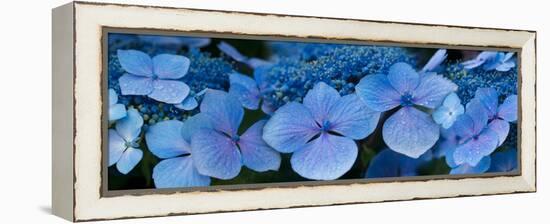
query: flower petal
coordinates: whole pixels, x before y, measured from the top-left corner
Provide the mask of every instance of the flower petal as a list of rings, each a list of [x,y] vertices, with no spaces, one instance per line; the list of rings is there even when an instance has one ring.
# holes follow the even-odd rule
[[[302,149],[294,152],[291,158],[291,163],[293,170],[303,177],[316,180],[333,180],[339,178],[351,169],[357,157],[358,152],[356,143],[351,139],[326,133],[322,133],[318,138],[309,143]]]
[[[487,111],[480,101],[475,98],[474,99],[470,101],[466,108],[466,110],[465,114],[466,114],[472,119],[473,123],[473,127],[472,132],[473,134],[477,134],[481,132],[487,125],[488,121],[488,118]]]
[[[230,76],[230,86],[229,93],[237,97],[243,106],[248,109],[254,110],[258,109],[260,101],[260,93],[257,85],[255,81],[250,77],[237,73],[232,73]]]
[[[186,110],[189,111],[195,109],[198,105],[198,104],[197,100],[193,97],[189,95],[183,100],[184,101],[180,104],[176,104],[175,107],[182,110]]]
[[[115,128],[118,134],[127,142],[131,142],[135,140],[140,134],[141,132],[141,128],[143,125],[143,119],[136,109],[131,108],[127,112],[127,116],[124,118],[117,121],[116,124]]]
[[[116,164],[117,169],[120,173],[124,174],[128,174],[141,160],[143,156],[143,152],[139,149],[138,149],[130,147],[125,150],[120,159]]]
[[[281,161],[281,157],[279,153],[269,146],[262,138],[263,127],[267,121],[265,120],[260,120],[250,127],[240,138],[238,143],[241,152],[244,165],[253,170],[260,172],[271,170],[278,170],[280,166]]]
[[[413,107],[403,107],[387,119],[383,127],[383,139],[390,149],[413,158],[418,158],[433,146],[437,141],[439,137],[439,126],[433,121],[429,115]]]
[[[198,171],[203,175],[209,176],[225,180],[234,178],[239,174],[242,164],[242,156],[234,142],[230,138],[223,134],[212,129],[199,129],[192,137],[191,143],[192,149],[192,159]]]
[[[190,90],[187,84],[183,82],[179,81],[165,80],[157,80],[153,82],[153,91],[147,95],[151,98],[161,102],[172,104],[178,104],[182,102],[188,95]]]
[[[177,79],[181,78],[186,75],[189,69],[190,64],[190,60],[186,57],[179,55],[165,54],[161,54],[156,56],[152,60],[153,62],[154,74],[160,78],[165,79]]]
[[[145,95],[150,94],[153,90],[153,82],[151,78],[146,77],[142,77],[129,74],[123,74],[119,79],[119,84],[122,96],[123,95]]]
[[[420,76],[409,64],[405,63],[396,63],[389,68],[388,79],[389,83],[402,95],[409,93],[416,89],[420,82]]]
[[[319,133],[319,128],[309,110],[301,104],[294,102],[290,102],[278,109],[268,121],[264,127],[263,134],[263,139],[272,147],[279,152],[288,153],[298,150],[304,147],[308,141],[312,139],[315,135]]]
[[[447,50],[445,49],[438,49],[422,69],[421,72],[429,72],[435,70],[447,57]]]
[[[498,109],[498,116],[503,119],[509,122],[515,122],[517,119],[517,111],[518,113],[517,105],[518,101],[517,99],[517,95],[509,95],[500,106]]]
[[[109,96],[109,103],[108,101],[109,106],[115,105],[118,101],[118,96],[114,89],[110,89],[108,90]]]
[[[490,51],[483,51],[474,59],[467,61],[463,62],[462,65],[463,65],[465,69],[472,69],[477,67],[488,61],[492,60],[496,57],[497,53],[498,52]]]
[[[109,136],[109,167],[117,162],[118,162],[123,153],[126,148],[125,142],[123,138],[114,130],[109,128],[108,132]]]
[[[420,83],[414,92],[413,97],[413,102],[418,105],[419,105],[433,109],[441,105],[447,95],[457,90],[458,86],[451,81],[447,79],[440,75],[433,73],[425,73],[421,78]]]
[[[357,94],[366,104],[370,108],[376,111],[382,112],[387,111],[396,107],[400,105],[401,96],[392,86],[388,80],[387,75],[377,74],[375,75],[368,75],[361,79],[355,88]]]
[[[350,138],[358,140],[366,137],[372,133],[378,124],[380,113],[372,110],[365,105],[356,94],[351,94],[340,98],[330,110],[328,119],[331,125],[331,130]]]
[[[488,127],[492,130],[497,134],[499,138],[498,145],[499,146],[503,144],[507,137],[509,132],[510,126],[508,122],[500,119],[496,119],[489,123]]]
[[[192,187],[209,186],[211,181],[210,177],[202,175],[197,171],[190,156],[183,156],[185,157],[180,157],[169,159],[164,160],[158,163],[153,169],[153,175],[152,175],[156,188],[169,188]]]
[[[236,61],[241,62],[245,62],[247,59],[247,57],[241,54],[237,49],[226,42],[225,41],[221,41],[217,46],[219,50],[230,57]]]
[[[118,50],[117,53],[119,62],[121,66],[125,71],[129,73],[137,76],[152,77],[153,73],[153,64],[150,56],[143,52],[135,50]]]
[[[303,105],[308,108],[311,113],[318,124],[322,125],[328,118],[329,112],[331,109],[338,101],[341,98],[339,93],[332,87],[323,82],[319,82],[307,93],[303,100]]]
[[[467,164],[463,164],[456,167],[451,170],[450,173],[451,175],[462,174],[479,174],[484,173],[488,170],[491,165],[491,157],[487,156],[486,156],[481,159],[481,161],[475,166],[471,166]]]
[[[210,119],[207,115],[203,113],[199,113],[187,119],[183,124],[181,128],[181,134],[184,140],[191,143],[191,139],[194,133],[201,129],[214,129],[214,125]]]
[[[184,154],[188,154],[191,152],[190,145],[187,141],[183,139],[182,132],[183,122],[175,120],[168,120],[159,122],[149,127],[145,135],[146,142],[149,149],[154,155],[162,159],[176,157]]]
[[[370,161],[366,174],[366,178],[398,177],[405,176],[414,176],[418,175],[417,170],[420,164],[422,164],[422,159],[413,159],[402,154],[393,151],[389,149],[385,149],[380,152]]]
[[[453,155],[454,160],[457,165],[460,165],[466,163],[472,166],[476,166],[482,158],[488,155],[493,152],[496,148],[498,143],[499,137],[495,132],[490,129],[485,129],[477,138],[473,138],[463,144],[459,145],[456,149]]]
[[[510,149],[512,150],[508,150],[501,152],[497,152],[491,155],[491,159],[492,161],[491,166],[489,170],[489,172],[509,172],[513,171],[517,169],[518,161],[518,154],[516,149]]]
[[[109,116],[108,120],[111,121],[115,121],[127,116],[127,112],[125,106],[122,104],[116,104],[109,106]]]
[[[224,132],[229,135],[232,136],[236,135],[239,127],[244,115],[244,111],[242,107],[240,102],[233,96],[225,92],[218,90],[208,89],[204,97],[200,106],[201,113],[205,114],[216,124],[214,128],[217,130]]]
[[[487,111],[487,115],[488,117],[492,117],[496,115],[497,114],[498,102],[498,94],[494,88],[481,88],[477,89],[475,94],[475,98],[479,100]]]

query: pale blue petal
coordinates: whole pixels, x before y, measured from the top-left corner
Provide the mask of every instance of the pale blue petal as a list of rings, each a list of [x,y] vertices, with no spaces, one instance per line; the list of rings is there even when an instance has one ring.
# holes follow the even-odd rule
[[[438,124],[440,124],[443,128],[447,129],[447,128],[451,127],[454,122],[453,115],[452,117],[450,113],[450,109],[444,106],[442,106],[438,108],[432,113],[432,117],[434,121]]]
[[[291,158],[291,163],[293,170],[303,177],[315,180],[333,180],[339,178],[351,169],[357,157],[358,152],[356,143],[351,139],[326,133],[322,133],[318,138],[307,144],[305,148],[294,152]]]
[[[153,169],[153,173],[152,177],[154,181],[156,188],[171,188],[192,187],[196,187],[209,186],[211,181],[210,177],[202,175],[197,171],[190,156],[183,156],[185,157],[180,157],[169,159],[164,160],[158,163]]]
[[[255,110],[259,108],[260,98],[260,92],[256,84],[255,80],[248,76],[237,73],[232,73],[230,76],[230,86],[229,93],[237,97],[243,106],[248,109]]]
[[[118,101],[118,96],[114,89],[109,89],[109,100],[108,104],[111,106],[116,104]]]
[[[116,164],[117,169],[120,173],[124,174],[128,174],[141,160],[143,156],[143,152],[139,149],[134,148],[130,147],[125,150],[120,159]]]
[[[437,141],[439,137],[439,127],[431,118],[431,116],[413,107],[403,107],[387,119],[383,127],[383,139],[390,149],[413,158],[418,158],[433,146]]]
[[[211,40],[210,38],[192,37],[184,37],[180,39],[182,43],[183,44],[191,48],[200,48],[210,44]]]
[[[396,63],[390,67],[389,72],[387,77],[389,82],[401,95],[408,94],[412,94],[412,91],[416,89],[420,82],[420,77],[418,73],[409,65],[405,63]]]
[[[241,105],[237,98],[225,92],[219,90],[215,90],[209,89],[206,93],[204,97],[200,106],[200,111],[208,116],[215,124],[214,129],[224,132],[229,135],[232,136],[236,135],[239,127],[244,115],[244,110]]]
[[[455,109],[460,107],[463,111],[464,108],[461,103],[461,101],[457,94],[454,92],[451,93],[445,97],[445,99],[443,102],[443,106],[450,108],[455,108]]]
[[[421,71],[422,72],[429,72],[435,70],[447,57],[447,50],[445,49],[438,49],[434,54],[429,60],[426,64]]]
[[[340,98],[330,110],[328,119],[330,123],[330,130],[338,133],[342,135],[356,140],[365,138],[373,132],[377,125],[380,117],[380,112],[373,111],[362,102],[356,94],[351,94]]]
[[[127,111],[127,116],[124,118],[117,121],[115,127],[118,134],[127,142],[132,142],[139,136],[141,132],[141,128],[143,125],[143,119],[139,113],[134,109],[132,108]]]
[[[149,127],[145,135],[146,142],[149,149],[154,155],[158,157],[163,159],[168,158],[179,156],[185,154],[189,154],[191,151],[190,144],[183,137],[181,132],[183,126],[183,122],[175,120],[168,120],[159,122]]]
[[[264,66],[271,66],[273,64],[272,62],[257,58],[250,58],[246,63],[252,68],[256,69],[257,68]]]
[[[509,62],[505,62],[498,65],[495,69],[495,70],[499,71],[504,72],[508,71],[516,66],[516,63],[513,61],[507,61]]]
[[[217,45],[217,46],[220,51],[221,51],[236,61],[241,62],[245,62],[247,59],[247,57],[243,55],[235,48],[226,42],[222,41]]]
[[[497,114],[498,102],[498,94],[494,88],[479,88],[476,92],[474,97],[480,101],[487,111],[487,115],[488,117],[492,117],[496,115]]]
[[[188,95],[181,104],[175,104],[175,107],[182,110],[186,110],[189,111],[195,109],[198,105],[198,103],[195,97]]]
[[[517,112],[518,114],[517,103],[518,105],[517,95],[509,95],[500,106],[498,109],[498,117],[499,117],[509,122],[515,122],[517,119]]]
[[[456,150],[456,147],[452,147],[454,148],[449,148],[445,153],[445,160],[447,164],[450,168],[455,168],[459,166],[455,161],[454,158],[454,154]]]
[[[263,132],[263,139],[278,152],[289,153],[303,148],[309,140],[311,140],[320,130],[309,110],[301,104],[294,102],[290,102],[278,109],[268,121],[265,126]]]
[[[189,94],[190,89],[188,85],[183,82],[179,81],[167,80],[159,80],[161,79],[153,81],[153,91],[147,96],[158,101],[170,104],[178,104],[182,102]]]
[[[508,122],[503,120],[497,119],[495,119],[489,123],[488,127],[495,132],[498,136],[499,137],[498,146],[502,145],[506,139],[508,135],[510,128],[510,126]]]
[[[491,155],[492,162],[490,167],[489,172],[510,172],[516,170],[518,165],[518,153],[516,149],[510,149],[512,150],[508,150],[501,152],[497,152]]]
[[[145,95],[150,94],[153,90],[153,80],[150,78],[146,77],[142,77],[129,74],[125,74],[119,78],[119,85],[121,90],[121,94],[124,95]]]
[[[490,154],[496,149],[498,142],[499,137],[495,132],[490,129],[486,129],[475,138],[472,138],[457,147],[453,155],[454,160],[456,164],[462,164],[466,163],[472,166],[476,166],[482,158]]]
[[[111,121],[115,121],[127,116],[127,114],[125,106],[122,104],[115,104],[109,106],[109,116],[108,120]]]
[[[181,78],[187,74],[190,65],[190,61],[187,57],[179,55],[165,54],[161,54],[152,58],[153,62],[154,74],[160,78],[165,79],[177,79]]]
[[[464,107],[461,105],[460,100],[457,95],[453,92],[446,97],[441,106],[436,109],[432,115],[433,118],[436,123],[440,124],[443,128],[447,129],[451,127],[457,118],[459,116],[464,113]]]
[[[239,174],[242,164],[242,157],[235,143],[228,137],[224,134],[212,129],[199,129],[192,137],[191,141],[193,162],[200,174],[226,180],[234,178]]]
[[[505,58],[505,54],[501,52],[497,52],[495,56],[496,57],[491,58],[484,63],[483,65],[483,69],[487,71],[493,70],[497,67],[502,63],[504,58]]]
[[[303,100],[303,105],[308,108],[312,115],[319,125],[322,125],[328,118],[329,113],[331,109],[338,101],[341,97],[337,90],[323,82],[319,82],[307,93]]]
[[[134,50],[118,50],[117,53],[119,62],[122,68],[127,72],[134,75],[148,77],[152,77],[153,73],[153,64],[151,58],[145,53],[140,51]]]
[[[266,101],[263,101],[263,102],[261,106],[261,110],[266,114],[271,115],[275,112],[276,108],[270,103]]]
[[[389,82],[386,75],[377,74],[375,75],[368,75],[361,79],[359,83],[355,86],[356,93],[366,104],[370,108],[376,111],[382,112],[390,110],[400,105],[401,100],[401,96],[392,86]]]
[[[414,92],[413,97],[413,101],[415,104],[423,106],[429,108],[434,109],[441,105],[447,95],[448,96],[451,92],[457,91],[458,87],[456,84],[440,75],[433,73],[425,73],[421,78],[420,83]]]
[[[463,62],[462,65],[467,69],[472,69],[477,67],[485,63],[485,62],[493,60],[496,57],[497,53],[498,52],[490,51],[486,51],[482,52],[474,59],[467,61]]]
[[[183,138],[185,141],[190,142],[192,137],[195,132],[201,129],[214,129],[214,126],[211,120],[208,116],[203,113],[199,113],[187,119],[183,124],[181,128],[181,134]]]
[[[463,164],[456,167],[451,170],[450,173],[451,175],[464,174],[479,174],[484,173],[488,170],[491,165],[491,158],[488,156],[484,156],[481,160],[476,166],[471,166],[467,164]]]
[[[108,132],[109,136],[109,167],[117,162],[118,162],[123,153],[126,148],[125,142],[123,138],[114,130],[109,128]]]
[[[269,146],[262,138],[263,127],[267,121],[265,120],[260,120],[250,127],[240,138],[238,142],[242,156],[243,164],[249,168],[255,171],[262,172],[270,170],[278,171],[281,161],[281,157],[279,153]]]

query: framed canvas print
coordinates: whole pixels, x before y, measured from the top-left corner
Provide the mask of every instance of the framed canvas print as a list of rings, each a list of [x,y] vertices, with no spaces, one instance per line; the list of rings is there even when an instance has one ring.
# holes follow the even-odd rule
[[[75,2],[53,9],[53,213],[72,221],[80,221],[314,206],[529,192],[536,192],[536,79],[536,33],[532,31],[293,16],[110,4]]]

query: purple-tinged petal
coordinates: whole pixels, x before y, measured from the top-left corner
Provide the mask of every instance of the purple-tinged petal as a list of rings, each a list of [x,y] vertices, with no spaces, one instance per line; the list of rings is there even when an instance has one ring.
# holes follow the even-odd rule
[[[516,170],[518,165],[517,160],[518,162],[518,154],[516,149],[510,149],[512,150],[508,150],[501,152],[497,152],[491,155],[492,162],[490,167],[489,172],[510,172]]]
[[[108,120],[111,121],[115,121],[125,117],[126,115],[127,117],[127,112],[125,106],[122,104],[115,104],[109,106],[109,115]]]
[[[356,94],[351,94],[340,98],[330,110],[328,119],[330,123],[330,130],[356,140],[365,138],[373,132],[379,122],[380,113],[372,110],[365,105]]]
[[[199,113],[187,119],[183,124],[181,128],[181,134],[184,140],[188,142],[190,142],[192,137],[194,133],[201,129],[214,129],[214,126],[211,120],[207,115],[203,113]]]
[[[179,109],[189,111],[195,109],[197,106],[198,108],[198,103],[195,97],[188,95],[183,101],[183,102],[179,104],[175,104],[175,107]]]
[[[153,80],[150,78],[146,77],[142,77],[129,74],[125,74],[119,78],[119,85],[121,90],[121,94],[124,95],[145,95],[150,94],[153,90]]]
[[[108,130],[109,138],[109,167],[117,162],[118,162],[123,153],[126,149],[126,145],[124,140],[115,130],[111,129]]]
[[[124,118],[117,121],[116,124],[115,128],[118,134],[127,142],[132,142],[139,136],[141,132],[141,128],[143,125],[143,119],[139,113],[134,109],[132,108],[127,111],[127,116]]]
[[[162,79],[177,79],[181,78],[187,74],[190,65],[190,61],[187,57],[179,55],[165,54],[161,54],[156,56],[151,60],[153,61],[154,75],[155,75]]]
[[[161,79],[153,81],[153,91],[147,96],[158,101],[170,104],[178,104],[182,102],[189,94],[190,89],[188,85],[183,82],[179,81],[167,80],[159,80]]]
[[[294,102],[290,102],[278,109],[268,121],[264,127],[263,132],[263,139],[272,147],[276,150],[283,153],[289,153],[303,148],[314,136],[318,134],[320,130],[309,110],[301,104]]]
[[[453,155],[454,160],[456,164],[460,165],[466,163],[472,166],[476,166],[482,158],[488,155],[493,152],[496,148],[498,144],[499,137],[495,132],[490,129],[484,129],[479,135],[475,137],[470,139],[457,147]]]
[[[116,164],[117,169],[120,173],[124,174],[128,174],[141,160],[143,156],[143,152],[139,149],[138,149],[130,147],[125,150],[120,159]]]
[[[388,79],[389,82],[401,95],[413,93],[411,92],[416,89],[420,82],[420,77],[418,73],[409,65],[405,63],[396,63],[389,68]]]
[[[150,56],[143,52],[135,50],[118,50],[117,53],[120,64],[123,69],[127,72],[134,75],[139,76],[148,77],[152,77],[153,73],[153,64]]]
[[[315,180],[333,180],[339,178],[351,169],[357,157],[358,152],[356,144],[354,141],[348,138],[329,134],[324,132],[316,139],[307,144],[303,149],[294,152],[291,158],[291,163],[293,170],[303,177]]]
[[[152,175],[156,188],[170,188],[193,187],[209,186],[211,181],[209,176],[205,176],[200,174],[194,166],[191,156],[183,156],[185,157],[180,157],[169,159],[164,160],[158,163],[153,169],[153,175]]]
[[[248,58],[240,53],[238,50],[226,42],[222,41],[217,45],[218,49],[236,61],[241,62],[245,62]]]
[[[192,137],[191,143],[192,151],[192,160],[200,174],[226,180],[236,177],[240,172],[242,164],[242,157],[235,143],[229,137],[224,134],[212,129],[199,129]]]
[[[401,96],[392,86],[388,80],[386,75],[377,74],[375,75],[368,75],[361,79],[361,81],[355,86],[356,93],[366,104],[370,108],[376,111],[382,112],[390,110],[400,105],[401,100]]]
[[[275,112],[276,108],[270,103],[266,101],[263,101],[263,102],[261,106],[261,110],[266,114],[271,115]]]
[[[459,138],[454,130],[454,128],[450,128],[446,129],[441,127],[440,132],[440,138],[435,149],[434,150],[433,154],[436,158],[440,158],[446,155],[447,151],[454,150],[458,144]]]
[[[341,98],[337,90],[332,87],[328,85],[323,82],[319,82],[307,93],[303,100],[303,105],[308,108],[311,113],[318,124],[322,125],[328,118],[329,113],[331,109]]]
[[[515,122],[517,119],[517,111],[518,113],[517,105],[518,101],[517,99],[517,95],[509,95],[500,106],[498,109],[498,116],[506,121],[511,122]]]
[[[509,123],[506,121],[498,119],[495,119],[489,123],[488,128],[489,128],[495,132],[498,136],[499,137],[498,146],[502,145],[506,139],[508,135],[510,127]]]
[[[458,136],[459,136],[463,139],[467,139],[473,136],[478,133],[475,133],[474,122],[470,116],[466,114],[462,114],[464,115],[459,116],[451,128],[453,128]]]
[[[260,98],[260,92],[256,83],[251,77],[237,73],[232,73],[230,76],[230,86],[229,93],[238,98],[238,99],[244,107],[248,109],[255,110],[259,108]]]
[[[108,102],[109,106],[115,105],[118,101],[118,96],[114,89],[110,89],[108,90],[109,96],[109,100]]]
[[[390,149],[413,158],[418,158],[433,146],[437,141],[439,137],[439,126],[433,121],[429,115],[413,107],[403,107],[387,119],[383,127],[383,139]]]
[[[473,135],[480,133],[487,125],[488,123],[488,118],[487,111],[481,102],[475,98],[469,102],[469,103],[466,108],[466,110],[465,114],[466,114],[470,117],[473,122],[472,131]]]
[[[476,92],[474,97],[480,101],[487,111],[487,115],[488,117],[492,117],[496,115],[497,114],[498,102],[498,94],[494,88],[479,88]]]
[[[488,170],[491,165],[491,157],[487,156],[486,156],[481,159],[481,161],[475,166],[471,166],[468,164],[463,164],[456,167],[451,170],[450,173],[451,175],[464,174],[479,174],[484,173]]]
[[[224,132],[229,135],[232,136],[236,135],[240,124],[243,118],[244,114],[244,110],[241,105],[237,98],[225,92],[218,90],[213,90],[209,89],[206,93],[204,97],[200,106],[201,113],[206,114],[216,125],[213,127],[217,130]]]
[[[447,57],[447,50],[445,49],[438,49],[434,54],[429,60],[426,64],[422,69],[421,72],[429,72],[435,70]]]
[[[190,144],[183,137],[181,133],[183,125],[183,122],[175,120],[169,120],[165,121],[162,121],[151,126],[150,126],[145,135],[146,142],[149,150],[156,156],[163,159],[168,158],[179,156],[185,154],[189,154],[191,151]]]
[[[436,108],[442,104],[446,96],[458,89],[458,86],[451,81],[447,79],[440,75],[433,73],[425,73],[421,78],[420,84],[418,86],[415,90],[413,96],[413,101],[415,104],[423,106],[432,109]]]
[[[244,165],[249,168],[255,171],[260,172],[271,170],[277,171],[279,169],[281,161],[281,157],[279,153],[272,148],[262,139],[263,128],[267,120],[260,120],[250,127],[240,138],[238,142],[242,156],[242,160]]]

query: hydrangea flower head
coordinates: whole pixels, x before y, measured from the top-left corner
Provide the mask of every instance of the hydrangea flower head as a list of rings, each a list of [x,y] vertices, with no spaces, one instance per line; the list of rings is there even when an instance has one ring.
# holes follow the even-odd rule
[[[260,172],[271,170],[278,170],[281,160],[279,153],[266,144],[262,137],[263,128],[266,121],[262,120],[258,121],[249,128],[241,135],[238,134],[238,130],[244,115],[244,110],[238,100],[232,95],[220,90],[208,90],[205,95],[200,107],[201,113],[210,120],[211,127],[206,127],[196,131],[191,138],[191,145],[194,163],[201,174],[221,179],[230,179],[238,175],[243,165],[253,170]]]
[[[115,125],[115,129],[109,129],[108,133],[109,137],[109,166],[116,164],[117,170],[123,174],[129,173],[141,160],[143,156],[143,152],[139,148],[139,138],[143,124],[143,119],[135,109],[129,109],[126,117],[117,121]]]
[[[146,54],[140,51],[134,50],[118,50],[118,58],[122,67],[127,73],[123,75],[119,78],[119,83],[122,95],[145,95],[158,101],[173,104],[181,103],[186,98],[189,93],[189,86],[183,82],[175,80],[185,76],[189,68],[190,62],[188,58],[179,55],[161,54],[151,58]]]
[[[401,107],[398,111],[389,117],[386,121],[383,127],[383,139],[390,149],[413,158],[418,158],[434,145],[439,137],[439,127],[433,120],[430,115],[416,108],[419,107],[434,109],[441,105],[447,95],[457,89],[457,86],[452,82],[434,73],[428,73],[421,75],[414,70],[411,66],[405,63],[397,63],[389,68],[388,75],[380,74],[368,75],[363,78],[356,87],[357,94],[366,104],[371,109],[381,112],[388,111],[394,108]]]
[[[444,129],[450,128],[455,121],[458,116],[464,113],[464,108],[461,102],[456,93],[453,92],[446,97],[441,106],[434,111],[432,115],[433,118],[436,123],[441,125]]]
[[[432,155],[430,151],[428,151],[419,158],[415,159],[409,157],[389,149],[384,149],[377,154],[370,162],[365,175],[366,178],[398,177],[407,176],[417,176],[419,167],[427,162],[431,160]]]
[[[471,60],[463,62],[462,65],[467,69],[472,69],[483,65],[482,68],[487,71],[494,70],[500,71],[505,72],[503,71],[508,71],[516,66],[513,52],[504,53],[504,52],[487,51],[483,51],[475,58]]]
[[[289,102],[274,112],[264,128],[263,139],[276,150],[283,153],[293,153],[291,159],[292,169],[304,178],[319,180],[328,180],[337,179],[350,169],[355,162],[358,152],[357,146],[354,140],[363,139],[373,132],[379,119],[380,113],[373,111],[364,105],[355,94],[342,96],[333,88],[323,82],[319,82],[307,93],[302,104],[295,102]]]
[[[210,177],[201,175],[196,168],[192,158],[192,152],[190,143],[192,134],[201,128],[210,127],[210,121],[202,114],[197,114],[184,122],[173,120],[162,121],[151,126],[146,132],[145,137],[149,150],[156,156],[162,159],[153,169],[153,178],[156,188],[196,187],[201,186],[206,186],[210,185]]]
[[[110,122],[115,121],[124,117],[127,115],[126,107],[122,104],[118,104],[118,96],[114,89],[109,89],[109,115],[108,119]]]
[[[485,109],[489,120],[489,128],[498,134],[499,137],[498,146],[502,145],[506,139],[508,135],[510,128],[509,122],[515,122],[517,119],[517,95],[512,95],[508,96],[501,105],[498,104],[498,100],[499,96],[495,89],[491,88],[481,88],[476,91],[475,99],[477,99],[481,102]]]

